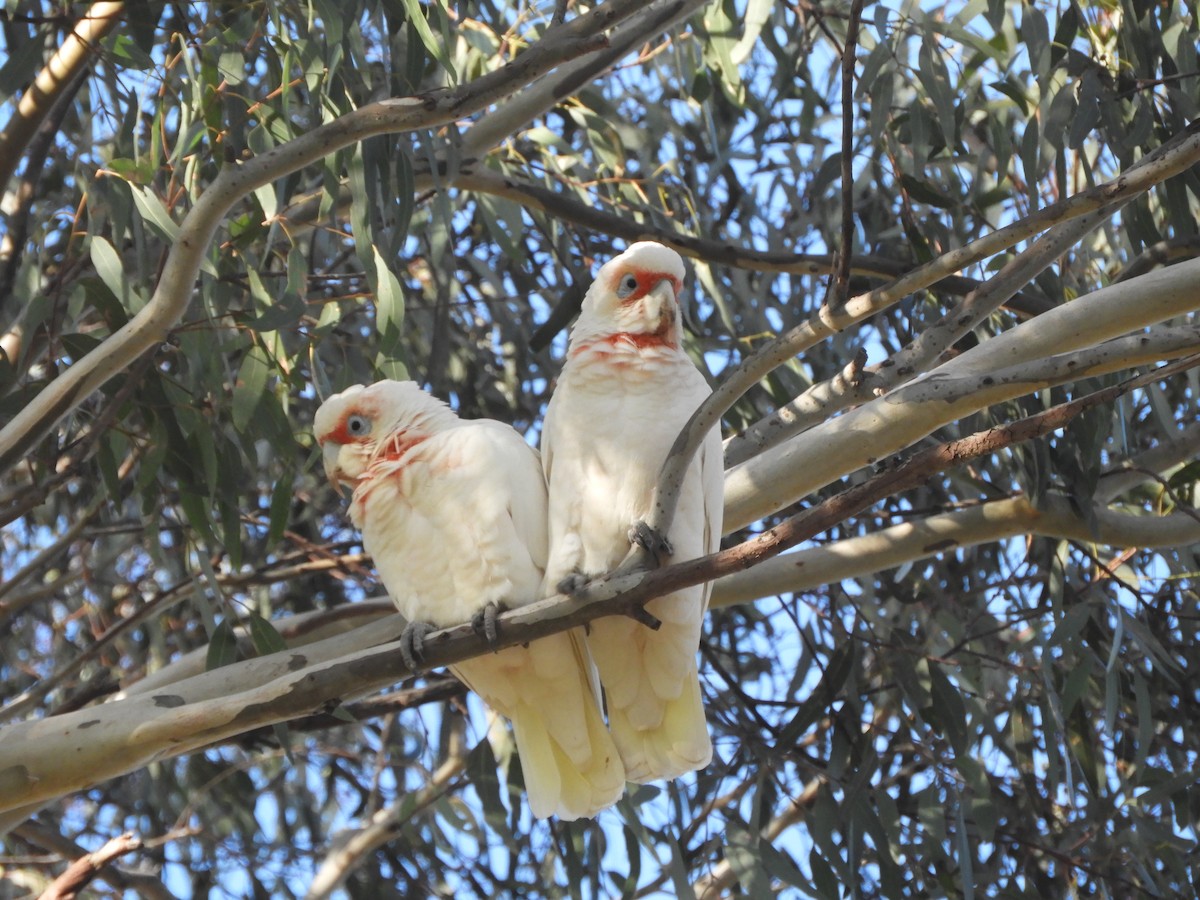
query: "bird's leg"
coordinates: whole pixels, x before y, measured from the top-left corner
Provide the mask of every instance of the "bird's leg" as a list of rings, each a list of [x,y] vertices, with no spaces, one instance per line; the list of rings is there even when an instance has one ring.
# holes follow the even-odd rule
[[[574,595],[580,592],[593,579],[581,572],[576,571],[566,576],[557,583],[556,588],[559,593],[566,595]]]
[[[418,672],[425,668],[423,647],[426,636],[436,629],[428,623],[415,621],[410,621],[403,630],[399,640],[401,657],[412,673]]]
[[[653,528],[642,519],[629,528],[628,537],[630,543],[643,549],[653,556],[657,565],[661,566],[670,557],[674,555],[674,549],[666,535]]]
[[[497,652],[498,630],[497,616],[508,608],[504,604],[489,601],[484,607],[473,615],[470,622],[471,626],[475,633],[483,637],[493,652]]]

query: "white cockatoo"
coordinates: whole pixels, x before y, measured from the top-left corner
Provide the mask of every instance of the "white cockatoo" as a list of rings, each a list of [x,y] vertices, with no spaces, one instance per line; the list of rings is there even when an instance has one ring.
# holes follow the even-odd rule
[[[547,409],[541,444],[550,497],[550,555],[546,576],[547,590],[575,591],[584,581],[613,569],[623,560],[649,509],[659,470],[683,425],[711,391],[705,379],[682,348],[679,295],[686,270],[678,253],[655,242],[638,242],[600,268],[570,334],[567,359]],[[641,782],[672,778],[710,763],[712,752],[698,680],[697,653],[710,587],[703,584],[652,600],[645,609],[662,623],[657,631],[623,615],[591,621],[587,641],[604,687],[610,727],[630,780]],[[666,547],[677,562],[718,550],[723,508],[723,453],[719,432],[709,433],[687,472]]]
[[[382,381],[368,387],[356,386],[329,398],[317,411],[313,427],[331,481],[354,486],[349,513],[394,603],[410,623],[400,644],[411,665],[429,628],[487,619],[494,629],[496,607],[531,602],[540,597],[547,552],[546,489],[538,455],[511,426],[489,420],[465,421],[413,382]],[[624,767],[600,711],[598,686],[580,628],[458,663],[450,670],[512,724],[531,809],[539,819],[554,814],[567,820],[591,816],[618,801],[625,787]]]

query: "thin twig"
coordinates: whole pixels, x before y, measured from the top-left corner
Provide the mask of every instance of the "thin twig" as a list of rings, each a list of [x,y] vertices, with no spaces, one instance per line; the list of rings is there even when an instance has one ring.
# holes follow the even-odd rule
[[[111,839],[95,852],[89,853],[73,862],[40,896],[38,900],[72,900],[106,867],[121,856],[141,848],[142,841],[130,831]]]

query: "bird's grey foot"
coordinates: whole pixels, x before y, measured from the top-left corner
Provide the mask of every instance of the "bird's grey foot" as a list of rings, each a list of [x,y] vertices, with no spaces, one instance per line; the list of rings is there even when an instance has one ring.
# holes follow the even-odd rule
[[[402,632],[399,640],[401,656],[406,665],[414,674],[424,669],[424,644],[426,636],[434,630],[434,626],[424,622],[412,621],[407,624]]]
[[[505,605],[489,601],[484,607],[472,616],[470,624],[475,633],[483,637],[493,651],[497,651],[498,629],[497,616],[507,609]]]
[[[644,521],[639,520],[629,529],[628,538],[631,543],[642,548],[654,556],[659,563],[674,555],[673,547],[666,536],[650,526]]]
[[[568,575],[559,581],[556,587],[559,593],[566,595],[573,595],[579,593],[591,580],[588,576],[580,572],[575,572]]]

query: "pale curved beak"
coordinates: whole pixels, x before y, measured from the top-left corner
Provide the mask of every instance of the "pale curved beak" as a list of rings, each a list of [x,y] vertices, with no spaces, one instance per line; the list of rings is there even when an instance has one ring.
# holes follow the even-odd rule
[[[339,463],[340,445],[332,442],[322,444],[322,456],[323,466],[327,476],[339,495],[344,495],[343,486],[344,482]]]
[[[677,305],[677,299],[676,284],[672,278],[663,278],[656,283],[646,295],[645,308],[651,319],[659,323],[665,318],[674,318],[674,312]]]

